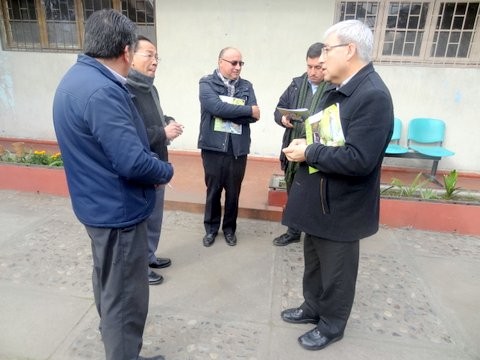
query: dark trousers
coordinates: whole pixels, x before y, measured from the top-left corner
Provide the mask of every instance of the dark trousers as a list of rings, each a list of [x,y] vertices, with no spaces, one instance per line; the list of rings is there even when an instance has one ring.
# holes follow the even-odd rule
[[[100,327],[107,360],[137,360],[142,346],[142,338],[148,309],[149,293],[148,282],[147,241],[146,222],[141,223],[127,228],[98,228],[85,226],[91,241],[94,268],[92,277],[95,302],[100,318]]]
[[[335,336],[343,333],[350,314],[354,299],[359,259],[359,241],[351,242],[335,242],[306,234],[304,244],[305,270],[303,280],[303,293],[305,301],[301,307],[309,313],[321,317],[317,327],[325,335]]]
[[[247,155],[236,157],[225,153],[208,151],[202,150],[202,157],[205,176],[205,183],[207,188],[204,218],[204,224],[206,233],[217,233],[220,227],[221,219],[221,199],[222,191],[225,190],[224,218],[223,218],[222,229],[224,233],[233,233],[236,231],[240,191],[245,172],[247,160]]]
[[[147,226],[148,252],[148,262],[153,264],[157,260],[156,253],[160,239],[163,220],[165,189],[165,185],[161,185],[156,188],[156,201],[155,206],[153,211],[149,217],[146,222]]]
[[[292,236],[301,236],[301,231],[295,228],[288,226],[287,233],[288,234]],[[287,196],[289,195],[292,183],[291,182],[287,182],[286,185]]]

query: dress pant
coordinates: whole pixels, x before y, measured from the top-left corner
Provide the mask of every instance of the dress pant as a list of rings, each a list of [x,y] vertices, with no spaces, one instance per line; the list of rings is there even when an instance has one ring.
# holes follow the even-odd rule
[[[317,326],[321,333],[328,336],[334,336],[343,334],[350,314],[354,299],[359,259],[359,241],[349,242],[340,242],[332,241],[306,234],[304,244],[305,269],[303,280],[303,293],[305,301],[301,308],[311,314],[320,318]]]
[[[205,182],[207,189],[204,219],[204,225],[206,233],[217,233],[220,227],[221,219],[221,199],[222,191],[225,190],[224,218],[223,218],[222,229],[224,233],[235,233],[237,224],[238,209],[241,186],[245,172],[247,160],[247,155],[235,157],[231,154],[202,150],[202,158],[205,175]]]
[[[293,227],[291,227],[289,226],[287,230],[287,234],[293,237],[300,237],[301,235],[301,231]],[[287,196],[287,198],[290,192],[291,186],[292,185],[291,183],[287,183],[286,186]]]
[[[156,262],[156,257],[155,253],[157,250],[161,234],[162,225],[163,219],[164,205],[165,189],[165,185],[161,185],[156,188],[156,199],[155,206],[152,213],[146,221],[147,225],[148,251],[148,262],[152,263]]]
[[[148,308],[149,294],[147,252],[146,221],[126,228],[100,228],[85,226],[91,241],[93,260],[93,287],[95,302],[100,318],[100,327],[106,355],[106,360],[137,360],[142,346],[142,339]]]

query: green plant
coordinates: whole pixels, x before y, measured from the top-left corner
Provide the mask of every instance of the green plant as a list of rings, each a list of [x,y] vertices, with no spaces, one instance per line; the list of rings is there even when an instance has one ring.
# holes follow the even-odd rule
[[[454,197],[455,193],[459,191],[461,189],[458,187],[456,187],[458,176],[458,172],[454,169],[448,174],[443,176],[444,182],[445,193],[443,197],[446,199],[451,199]]]
[[[428,181],[421,181],[422,173],[419,173],[414,179],[411,184],[407,185],[403,183],[399,178],[393,178],[391,184],[392,188],[396,189],[400,194],[400,196],[411,197],[418,195],[425,186]]]
[[[48,154],[44,151],[38,151],[38,150],[21,153],[13,153],[7,150],[3,150],[0,154],[0,161],[15,163],[24,164],[39,165],[43,165],[55,167],[59,167],[63,166],[63,161],[60,153]]]
[[[429,200],[434,200],[439,198],[435,190],[431,188],[420,189],[420,195],[422,199]]]

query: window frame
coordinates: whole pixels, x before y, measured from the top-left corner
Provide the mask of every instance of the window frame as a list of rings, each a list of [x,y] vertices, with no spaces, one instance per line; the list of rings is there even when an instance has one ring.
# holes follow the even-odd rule
[[[432,53],[434,49],[434,40],[436,32],[440,32],[441,28],[437,29],[437,22],[440,15],[441,4],[478,3],[477,1],[441,0],[425,0],[421,1],[407,0],[394,1],[392,0],[383,1],[379,0],[375,1],[345,1],[337,0],[335,10],[335,22],[352,18],[353,14],[345,13],[342,19],[342,4],[346,10],[348,2],[356,5],[363,4],[367,6],[372,3],[378,7],[377,13],[373,26],[371,23],[367,23],[372,30],[374,35],[374,41],[373,58],[375,63],[382,64],[401,64],[442,66],[475,67],[480,67],[480,9],[477,13],[472,31],[473,35],[471,41],[469,42],[468,57],[460,57],[434,56]],[[408,2],[412,4],[417,3],[428,3],[428,8],[425,21],[424,32],[420,47],[419,55],[385,55],[381,53],[384,50],[386,34],[389,29],[387,25],[388,13],[391,4],[395,3],[399,4]],[[359,18],[359,20],[366,22],[364,18]],[[448,34],[452,34],[452,29],[450,29]]]
[[[8,0],[0,0],[0,30],[2,50],[7,51],[46,52],[77,53],[83,49],[85,17],[84,19],[85,9],[84,1],[80,0],[74,0],[75,20],[71,20],[70,23],[75,23],[76,32],[72,43],[66,42],[53,42],[49,40],[48,29],[49,23],[58,24],[66,23],[65,20],[56,21],[47,19],[45,8],[45,4],[43,0],[34,0],[34,5],[36,16],[36,20],[17,20],[9,18],[8,5]],[[30,22],[36,24],[39,32],[38,37],[38,42],[31,38],[29,42],[19,43],[13,38],[12,23],[16,21],[25,23]],[[153,11],[153,23],[136,23],[140,26],[151,27],[153,31],[152,41],[155,41],[156,35],[156,30],[155,1],[152,1]],[[128,13],[128,9],[122,9],[122,0],[109,0],[111,4],[111,8],[121,12],[124,14]],[[58,29],[55,33],[58,34]]]

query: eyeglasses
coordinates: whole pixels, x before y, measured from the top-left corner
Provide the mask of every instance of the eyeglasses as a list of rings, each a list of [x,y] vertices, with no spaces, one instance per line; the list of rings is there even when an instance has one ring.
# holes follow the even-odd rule
[[[222,58],[220,59],[229,63],[233,66],[236,67],[234,66],[240,65],[240,67],[242,67],[246,64],[242,61],[230,61]]]
[[[322,54],[323,54],[327,55],[329,51],[333,49],[334,48],[347,46],[350,44],[348,43],[341,43],[343,44],[339,44],[331,46],[325,45],[322,49]]]
[[[160,61],[160,57],[159,59],[158,54],[144,53],[140,52],[136,52],[134,53],[147,58],[151,61],[153,61],[153,59],[158,62]]]

